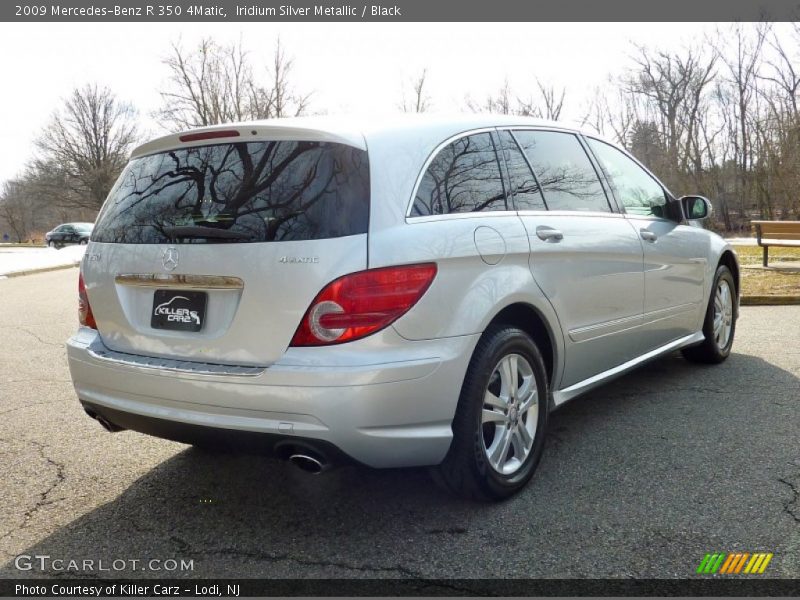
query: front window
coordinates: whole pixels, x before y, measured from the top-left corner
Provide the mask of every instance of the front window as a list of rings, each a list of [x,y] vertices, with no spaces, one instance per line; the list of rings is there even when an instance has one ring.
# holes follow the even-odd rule
[[[606,143],[589,138],[588,143],[611,182],[618,201],[624,206],[626,213],[635,215],[665,217],[666,195],[661,185],[643,169],[621,151]]]

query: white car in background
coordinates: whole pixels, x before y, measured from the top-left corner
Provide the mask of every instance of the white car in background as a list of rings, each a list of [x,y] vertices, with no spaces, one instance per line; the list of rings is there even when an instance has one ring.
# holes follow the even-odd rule
[[[81,328],[68,342],[69,364],[77,395],[87,412],[110,430],[130,429],[188,443],[249,445],[318,472],[331,463],[350,460],[374,467],[433,466],[450,489],[471,497],[499,499],[518,491],[531,477],[542,454],[549,412],[582,393],[653,358],[680,349],[691,360],[720,363],[730,352],[737,318],[739,270],[733,248],[697,224],[711,211],[708,201],[696,195],[677,199],[633,157],[603,139],[559,124],[515,117],[471,115],[448,118],[419,116],[372,122],[349,122],[326,118],[290,119],[220,126],[162,137],[137,148],[100,213],[82,266],[79,287]]]

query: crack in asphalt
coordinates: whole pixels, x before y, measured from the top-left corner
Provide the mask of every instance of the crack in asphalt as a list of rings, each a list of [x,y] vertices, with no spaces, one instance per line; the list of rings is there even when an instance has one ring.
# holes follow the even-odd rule
[[[55,468],[55,478],[42,493],[40,491],[40,496],[34,505],[26,510],[23,515],[23,521],[18,525],[0,536],[0,540],[5,539],[13,533],[25,528],[34,516],[42,507],[53,504],[64,499],[51,499],[50,496],[55,490],[60,485],[66,480],[65,467],[63,464],[56,461],[46,454],[45,450],[46,448],[45,444],[32,440],[18,440],[36,447],[42,459],[49,465]],[[7,443],[11,443],[8,439],[0,439],[0,442]]]
[[[27,334],[35,339],[42,344],[56,347],[63,348],[64,344],[45,340],[37,334],[25,327],[17,325],[6,325],[7,328],[21,331]]]
[[[800,492],[795,484],[784,478],[778,478],[778,481],[789,487],[793,494],[792,499],[784,503],[783,512],[784,512],[794,519],[795,522],[800,523],[800,516],[794,507],[796,506],[800,497]]]
[[[417,572],[402,566],[382,566],[366,564],[356,565],[344,562],[308,559],[293,556],[289,553],[273,554],[261,551],[252,551],[234,548],[222,548],[198,550],[193,549],[189,543],[174,535],[169,538],[179,546],[179,550],[191,556],[201,556],[205,555],[216,556],[228,556],[255,559],[270,562],[280,562],[289,561],[304,566],[331,567],[367,573],[397,573],[412,579],[420,579],[424,577],[422,573]]]

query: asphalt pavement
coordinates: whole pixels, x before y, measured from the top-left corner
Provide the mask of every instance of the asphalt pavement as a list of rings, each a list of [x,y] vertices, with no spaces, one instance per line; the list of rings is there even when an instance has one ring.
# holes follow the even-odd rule
[[[20,571],[15,556],[43,556],[62,560],[129,561],[115,576],[164,577],[130,560],[191,560],[193,569],[169,573],[181,577],[269,577],[598,578],[609,577],[680,578],[691,576],[706,552],[773,552],[770,577],[800,577],[800,307],[743,307],[733,354],[725,364],[711,367],[689,364],[678,354],[668,356],[568,404],[553,415],[544,458],[531,484],[517,497],[500,504],[478,504],[454,498],[435,486],[424,469],[379,471],[349,466],[314,477],[283,463],[253,456],[211,453],[131,432],[109,434],[82,413],[69,379],[63,343],[76,329],[77,269],[0,280],[0,499],[0,577],[42,576],[36,568]]]

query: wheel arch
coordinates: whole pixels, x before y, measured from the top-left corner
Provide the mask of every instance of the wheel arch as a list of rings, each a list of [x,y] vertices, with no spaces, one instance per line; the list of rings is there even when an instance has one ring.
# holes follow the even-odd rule
[[[735,295],[738,300],[741,292],[740,283],[740,271],[738,263],[734,253],[731,249],[726,249],[721,255],[717,266],[725,265],[729,268],[733,276],[735,288]],[[735,316],[738,317],[738,301],[734,304]]]
[[[550,384],[551,395],[556,386],[555,378],[558,372],[558,346],[553,329],[540,311],[532,305],[524,302],[515,302],[504,307],[495,314],[487,326],[501,324],[515,326],[529,334],[538,345],[542,355]]]

